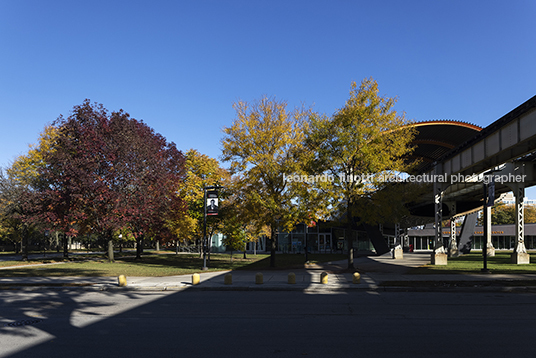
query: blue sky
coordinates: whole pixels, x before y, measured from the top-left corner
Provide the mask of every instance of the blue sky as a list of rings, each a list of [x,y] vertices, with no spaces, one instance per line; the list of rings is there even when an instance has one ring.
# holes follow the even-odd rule
[[[29,144],[35,142],[44,126],[62,114],[68,116],[73,106],[80,104],[87,98],[112,110],[123,109],[133,117],[144,121],[184,151],[193,148],[218,159],[220,155],[221,128],[231,125],[235,115],[232,104],[238,100],[252,101],[266,95],[287,101],[292,108],[304,103],[323,113],[331,114],[344,105],[351,83],[369,77],[377,79],[382,95],[399,97],[396,109],[415,121],[442,119],[459,120],[486,126],[536,94],[536,2],[529,0],[495,1],[354,1],[346,0],[324,1],[257,1],[253,0],[235,1],[56,1],[0,0],[0,166],[7,166],[17,155],[25,153]]]

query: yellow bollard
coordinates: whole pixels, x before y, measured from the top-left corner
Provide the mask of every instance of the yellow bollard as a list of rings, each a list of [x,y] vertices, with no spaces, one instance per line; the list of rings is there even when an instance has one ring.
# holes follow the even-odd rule
[[[322,272],[321,275],[321,283],[323,284],[327,284],[328,282],[328,274],[326,272]]]
[[[353,275],[353,284],[359,284],[361,280],[361,276],[360,273],[356,272]]]
[[[296,277],[295,273],[291,272],[288,275],[288,283],[291,284],[295,284],[296,282]]]
[[[195,285],[199,284],[200,282],[200,275],[198,273],[194,273],[192,276],[192,284]]]
[[[233,274],[229,273],[224,276],[224,284],[228,285],[232,285],[232,275]]]
[[[125,275],[120,275],[118,278],[118,283],[120,287],[124,287],[127,286],[127,281]]]
[[[257,273],[255,277],[255,283],[258,284],[263,284],[263,274],[261,273]]]

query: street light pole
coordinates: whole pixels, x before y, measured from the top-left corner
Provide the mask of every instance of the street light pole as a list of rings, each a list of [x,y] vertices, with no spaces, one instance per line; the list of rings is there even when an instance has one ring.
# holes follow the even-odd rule
[[[207,263],[207,251],[208,247],[207,228],[207,190],[216,190],[221,188],[221,186],[215,185],[217,186],[213,186],[203,187],[204,193],[204,221],[203,238],[202,242],[203,256],[203,265],[202,269],[203,271],[208,270]],[[217,211],[216,209],[216,213],[211,215],[217,215]]]
[[[206,258],[206,233],[207,219],[206,198],[206,193],[207,187],[204,187],[204,223],[203,238],[202,242],[203,258],[203,265],[202,270],[208,270]]]

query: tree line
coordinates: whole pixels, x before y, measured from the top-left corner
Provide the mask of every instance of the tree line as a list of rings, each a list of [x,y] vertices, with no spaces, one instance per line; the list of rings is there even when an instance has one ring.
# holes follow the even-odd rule
[[[276,235],[279,227],[289,231],[298,223],[314,223],[320,220],[335,220],[345,223],[348,232],[362,222],[376,223],[401,219],[408,214],[404,205],[414,193],[410,190],[399,191],[390,184],[374,179],[364,182],[343,179],[366,174],[370,178],[380,174],[406,172],[410,163],[407,159],[412,150],[411,143],[415,133],[410,121],[393,109],[397,99],[379,95],[377,82],[368,77],[359,84],[352,83],[349,97],[342,107],[329,116],[305,107],[290,109],[285,101],[264,97],[251,102],[239,101],[233,105],[237,115],[231,125],[223,128],[221,160],[228,164],[226,170],[215,160],[193,149],[184,153],[142,121],[132,118],[124,111],[110,112],[101,105],[86,101],[75,108],[67,119],[61,116],[42,132],[38,144],[16,159],[0,176],[0,234],[20,242],[23,256],[32,232],[59,232],[67,238],[96,234],[107,242],[109,260],[113,261],[114,243],[119,238],[137,241],[137,257],[141,257],[144,239],[199,242],[202,236],[203,208],[203,187],[221,185],[220,215],[208,220],[209,234],[224,233],[228,247],[242,249],[246,243],[266,234],[270,243],[271,265],[275,266]],[[330,181],[317,180],[312,182],[284,180],[295,175],[321,177],[328,174],[334,179]],[[346,236],[349,249],[348,264],[353,265],[351,234]]]

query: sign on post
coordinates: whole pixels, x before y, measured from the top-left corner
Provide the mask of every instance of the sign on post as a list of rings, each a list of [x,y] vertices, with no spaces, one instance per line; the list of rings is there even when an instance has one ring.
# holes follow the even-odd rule
[[[210,190],[212,191],[207,191],[206,202],[206,211],[207,215],[214,215],[212,216],[218,215],[218,192],[214,190]]]

